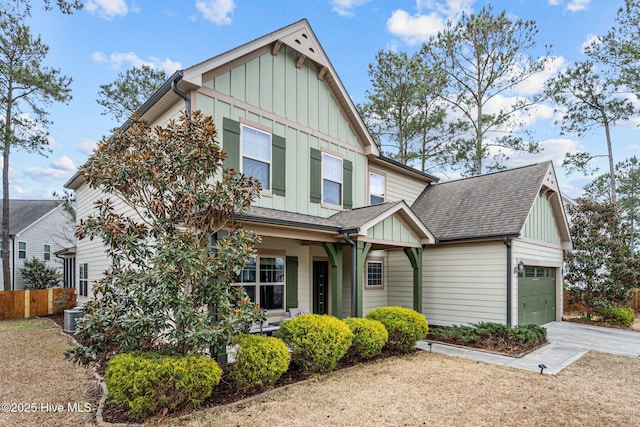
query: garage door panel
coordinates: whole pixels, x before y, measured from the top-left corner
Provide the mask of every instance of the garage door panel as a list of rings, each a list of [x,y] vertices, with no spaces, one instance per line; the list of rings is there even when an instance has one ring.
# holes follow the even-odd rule
[[[555,320],[556,306],[555,289],[556,285],[555,280],[555,269],[542,267],[525,267],[524,273],[518,280],[518,324],[542,324]]]

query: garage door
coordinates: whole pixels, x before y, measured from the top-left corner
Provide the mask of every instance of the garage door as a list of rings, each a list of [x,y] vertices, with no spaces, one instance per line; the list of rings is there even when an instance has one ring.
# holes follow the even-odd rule
[[[525,266],[518,280],[518,301],[519,305],[518,314],[518,325],[533,324],[542,324],[556,320],[556,315],[555,268],[535,267]]]

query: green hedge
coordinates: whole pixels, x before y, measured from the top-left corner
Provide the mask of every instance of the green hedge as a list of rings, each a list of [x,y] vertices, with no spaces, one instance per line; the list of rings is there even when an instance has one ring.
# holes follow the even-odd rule
[[[304,369],[320,373],[325,373],[333,370],[352,344],[353,334],[350,329],[343,321],[328,315],[304,314],[295,317],[282,323],[277,335],[287,344],[292,353],[292,360],[301,365]]]
[[[635,315],[633,309],[629,308],[613,307],[603,310],[601,314],[605,322],[612,324],[624,325],[629,326],[633,324],[635,319]]]
[[[348,351],[350,355],[362,360],[371,358],[379,354],[388,340],[388,333],[385,327],[381,322],[374,320],[358,318],[347,318],[343,320],[350,328],[354,335],[353,341],[352,345]]]
[[[180,357],[163,355],[154,353],[132,352],[117,355],[107,363],[105,382],[110,394],[118,404],[125,404],[130,408],[129,415],[136,418],[145,418],[155,414],[164,409],[171,411],[178,409],[189,403],[197,406],[212,393],[213,387],[219,383],[223,372],[215,361],[207,356],[189,355]]]
[[[233,366],[230,373],[230,378],[236,387],[242,389],[249,389],[264,386],[268,386],[274,383],[287,371],[291,357],[285,344],[281,339],[259,335],[241,335],[236,339],[235,343],[239,344],[237,352],[237,361]]]
[[[386,346],[389,350],[404,353],[408,353],[414,349],[417,341],[425,338],[429,330],[427,320],[422,314],[410,309],[396,306],[390,306],[377,308],[371,311],[365,318],[379,321],[386,327],[388,334],[388,340]]]

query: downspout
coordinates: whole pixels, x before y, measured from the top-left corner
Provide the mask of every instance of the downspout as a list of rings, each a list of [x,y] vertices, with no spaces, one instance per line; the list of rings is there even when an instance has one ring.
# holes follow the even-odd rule
[[[356,318],[356,267],[357,257],[356,246],[356,242],[352,240],[348,237],[349,232],[358,232],[360,228],[352,230],[345,230],[343,233],[344,240],[351,245],[351,253],[352,257],[351,274],[351,316]]]
[[[14,235],[11,239],[11,269],[12,280],[11,287],[12,290],[15,290],[15,237]]]
[[[177,82],[181,80],[183,75],[179,74],[175,79],[171,81],[171,87],[172,91],[181,97],[185,102],[185,110],[190,117],[191,114],[191,100],[189,96],[185,93],[181,91],[177,88]]]
[[[507,312],[506,321],[507,325],[511,326],[511,317],[512,295],[512,248],[510,240],[505,236],[502,239],[502,241],[505,245],[507,249],[507,279],[506,283],[507,289],[506,297],[507,301]]]

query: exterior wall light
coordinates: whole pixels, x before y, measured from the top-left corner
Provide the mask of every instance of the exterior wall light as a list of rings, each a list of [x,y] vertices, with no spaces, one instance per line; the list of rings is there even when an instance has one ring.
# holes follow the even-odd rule
[[[524,262],[522,261],[520,261],[514,269],[514,273],[516,273],[519,275],[523,273],[524,269]]]

